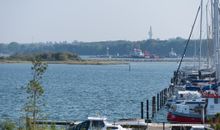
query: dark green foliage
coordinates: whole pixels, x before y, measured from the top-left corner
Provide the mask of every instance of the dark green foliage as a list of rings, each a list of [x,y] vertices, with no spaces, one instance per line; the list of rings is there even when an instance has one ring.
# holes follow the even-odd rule
[[[12,121],[8,119],[5,120],[0,123],[0,129],[3,130],[14,130],[16,127],[15,123]]]
[[[26,130],[33,130],[32,120],[28,117],[26,117]]]
[[[56,125],[54,123],[50,125],[50,129],[52,130],[56,130]]]
[[[216,130],[220,130],[220,124],[216,124],[215,129]]]
[[[80,60],[80,59],[77,54],[68,52],[61,52],[53,53],[49,52],[47,53],[40,53],[24,54],[15,54],[7,58],[3,58],[9,60],[15,60],[30,61],[34,58],[39,58],[43,61],[60,61],[75,60]]]
[[[217,113],[213,119],[209,119],[209,122],[212,128],[214,128],[216,130],[220,130],[220,113]]]
[[[125,55],[129,55],[134,48],[138,48],[140,47],[143,51],[147,51],[151,53],[151,54],[155,54],[162,57],[167,57],[172,47],[178,55],[181,55],[185,46],[186,42],[186,39],[184,39],[177,37],[177,38],[166,40],[155,40],[131,41],[126,41],[122,40],[114,41],[89,42],[78,42],[76,41],[71,43],[67,43],[66,41],[58,43],[56,42],[54,43],[50,42],[46,43],[30,44],[19,44],[14,42],[9,44],[0,44],[0,53],[13,54],[31,54],[33,53],[38,54],[46,52],[51,52],[59,54],[61,52],[72,52],[74,57],[76,53],[82,55],[106,55],[106,49],[108,46],[110,55],[118,55],[116,54]],[[197,45],[197,54],[198,56],[199,48],[199,41],[197,40],[191,40],[188,47],[186,54],[186,56],[193,56],[194,54],[194,47],[196,43]],[[41,56],[42,60],[46,59],[50,59],[53,60],[53,58],[64,60],[68,57],[64,56],[63,55],[51,57],[50,55],[45,55],[47,56]],[[208,49],[206,40],[203,40],[202,51],[202,56],[206,56],[207,49]],[[212,46],[211,48],[210,47],[212,53]]]

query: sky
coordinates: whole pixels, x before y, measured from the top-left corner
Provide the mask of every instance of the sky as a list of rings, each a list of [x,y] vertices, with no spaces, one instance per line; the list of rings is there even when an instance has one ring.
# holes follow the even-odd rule
[[[72,41],[76,40],[81,41],[95,41],[118,40],[129,40],[133,41],[146,40],[148,37],[148,32],[151,25],[153,32],[153,38],[166,39],[174,38],[179,36],[184,38],[188,37],[192,25],[200,2],[200,0],[0,0],[0,43],[8,43],[13,41],[20,42],[35,42],[58,41]]]

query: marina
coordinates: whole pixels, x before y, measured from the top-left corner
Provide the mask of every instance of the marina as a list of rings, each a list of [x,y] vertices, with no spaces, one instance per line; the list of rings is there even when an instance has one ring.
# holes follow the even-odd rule
[[[220,97],[219,80],[219,68],[220,70],[219,61],[219,41],[218,37],[219,31],[219,24],[215,20],[219,19],[219,13],[218,8],[219,2],[218,0],[214,0],[214,3],[210,2],[214,13],[214,25],[212,36],[213,34],[213,41],[212,45],[216,51],[212,52],[212,56],[207,56],[208,60],[207,66],[205,68],[204,65],[205,63],[201,61],[201,45],[200,47],[200,51],[198,66],[192,66],[187,68],[180,65],[183,59],[196,21],[200,10],[201,17],[200,18],[200,24],[202,23],[202,19],[203,1],[202,1],[197,13],[189,38],[186,44],[185,50],[183,52],[177,71],[174,72],[173,79],[171,80],[171,84],[169,88],[162,91],[162,95],[157,94],[157,104],[162,104],[162,107],[167,100],[168,97],[167,108],[168,112],[167,117],[168,122],[173,123],[185,123],[196,124],[200,123],[202,124],[209,123],[209,120],[212,120],[220,111],[220,105],[219,101]],[[152,119],[156,111],[155,102],[155,95],[152,98]],[[157,112],[161,106],[157,105]],[[212,63],[210,63],[210,57],[212,57]],[[200,40],[202,33],[200,30]],[[159,99],[160,96],[163,99]],[[201,31],[201,25],[200,28]]]
[[[152,91],[154,91],[147,97],[153,97],[151,98],[144,98],[149,91],[147,89],[149,89],[148,86],[143,95],[142,99],[140,98],[138,103],[136,99],[132,104],[135,105],[136,107],[132,109],[127,109],[131,107],[131,104],[128,104],[128,106],[116,115],[123,113],[123,111],[129,110],[126,112],[131,113],[136,113],[136,115],[130,115],[129,117],[129,114],[125,117],[123,118],[127,119],[131,118],[144,119],[147,124],[153,129],[162,129],[163,127],[163,121],[165,124],[165,128],[170,129],[172,125],[166,120],[167,106],[166,106],[170,100],[170,96],[174,94],[173,89],[174,91],[174,88],[171,84],[168,89],[164,87],[159,93],[157,89],[161,89],[159,84],[158,88]],[[109,70],[110,69],[117,75],[116,71],[120,71],[121,75],[128,74],[127,76],[124,76],[124,78],[128,76],[128,75],[132,75],[134,74],[136,75],[141,73],[138,73],[144,70],[148,73],[146,76],[154,75],[159,73],[160,72],[162,73],[159,75],[168,74],[163,72],[164,68],[169,68],[170,66],[170,72],[172,72],[172,68],[178,65],[179,64],[173,63],[160,63],[162,62],[154,63],[147,63],[140,62],[136,63],[132,63],[131,66],[133,68],[129,71],[127,67],[127,65],[111,65],[105,66],[107,65],[99,66],[89,66],[94,69],[96,68],[98,69],[102,68],[101,70],[105,69]],[[110,110],[115,107],[111,105],[108,103],[110,103],[111,99],[109,99],[107,95],[106,100],[103,96],[103,99],[107,101],[102,105],[99,105],[106,111],[102,111],[102,109],[100,109],[101,115],[105,115],[105,113],[109,114],[110,115],[106,117],[111,117],[110,121],[115,122],[124,117],[118,117],[117,119],[114,119],[116,116],[109,113],[110,111],[115,112],[116,111]],[[188,98],[193,97],[196,99],[201,95],[194,91],[192,92],[179,91],[179,98],[184,98],[184,99]],[[9,65],[2,64],[1,67],[5,68],[10,66],[14,68],[16,66],[18,67],[16,71],[22,71],[30,65],[26,64],[28,65],[18,64],[7,64]],[[51,69],[54,69],[58,67],[65,66],[66,70],[67,68],[72,69],[77,69],[82,67],[85,69],[82,65],[50,65]],[[58,118],[61,120],[66,119],[70,121],[73,120],[78,121],[78,122],[83,120],[87,118],[87,115],[81,118],[74,118],[77,116],[72,115],[67,119],[68,115],[63,115],[63,118]],[[163,79],[164,78],[166,79],[164,83],[168,82],[169,85],[169,80],[171,76],[172,78],[172,73],[169,74],[171,75],[164,75]],[[69,123],[63,123],[69,121],[60,122],[58,120],[58,125],[60,124],[64,124],[68,126],[71,124]],[[123,100],[119,98],[121,102],[116,102],[122,105],[119,107],[123,107],[126,103],[121,104]],[[56,111],[60,108],[56,101],[57,106],[52,108]],[[149,74],[152,69],[154,65],[155,69],[152,74]],[[137,98],[136,94],[132,94],[129,96],[133,95],[135,95],[129,99],[136,98]],[[64,70],[60,70],[55,73],[61,74]],[[162,67],[160,71],[154,71],[159,69],[158,68],[158,67]],[[88,98],[84,100],[83,101],[92,101]],[[49,87],[50,86],[55,86],[48,82]],[[54,75],[49,71],[48,76],[49,75]],[[79,116],[83,114],[82,110],[79,114]],[[48,79],[48,81],[52,80],[54,83],[54,79]],[[110,87],[113,89],[116,84]],[[53,117],[55,113],[51,114],[52,119]],[[49,106],[54,105],[49,102]],[[71,72],[70,74],[66,74],[66,76],[70,76]],[[149,85],[150,88],[151,85],[155,85],[155,83]],[[81,101],[80,106],[84,104]],[[94,114],[94,111],[91,111],[91,114]],[[57,117],[54,117],[54,120],[58,119]],[[70,110],[70,108],[69,108],[64,111],[66,111]],[[149,71],[145,70],[145,69],[149,68]],[[138,79],[136,78],[135,77],[134,82]],[[76,106],[75,102],[72,106]],[[109,106],[107,109],[106,105],[107,105],[109,104]],[[120,80],[120,81],[123,80],[122,76]],[[64,86],[63,90],[67,89]],[[1,74],[7,74],[2,71],[3,73]],[[83,71],[79,73],[82,73],[84,76]],[[16,84],[19,81],[15,81]],[[118,100],[114,99],[114,102]],[[64,112],[60,112],[61,115]],[[142,86],[144,88],[147,86]],[[54,89],[59,89],[55,87]],[[48,90],[52,88],[48,88],[47,92]],[[115,90],[111,92],[116,92]],[[69,116],[69,114],[71,113],[67,112]],[[150,80],[147,82],[150,83]],[[17,90],[20,87],[18,86]],[[97,72],[97,70],[95,71],[93,72]],[[85,91],[85,92],[89,94],[89,93]],[[145,78],[143,81],[146,80]],[[7,105],[8,103],[4,104]],[[19,108],[15,108],[18,109],[19,111]],[[191,125],[188,126],[192,126],[192,123]],[[92,107],[92,105],[89,106]],[[90,78],[92,77],[87,77]],[[127,83],[126,86],[128,85]],[[133,85],[135,84],[130,84]],[[123,91],[119,92],[120,93]],[[180,96],[182,95],[183,97]],[[101,100],[100,103],[102,102]],[[160,123],[157,122],[162,122]]]
[[[161,40],[153,37],[152,25],[150,27],[147,40],[131,41],[127,40],[91,42],[83,42],[75,40],[69,44],[68,41],[58,42],[47,41],[45,46],[43,42],[35,45],[32,37],[32,43],[27,45],[12,42],[7,45],[0,44],[0,130],[112,130],[220,130],[220,23],[220,13],[219,0],[200,0],[187,40],[180,37],[173,38],[166,40]],[[187,52],[188,48],[192,51]]]

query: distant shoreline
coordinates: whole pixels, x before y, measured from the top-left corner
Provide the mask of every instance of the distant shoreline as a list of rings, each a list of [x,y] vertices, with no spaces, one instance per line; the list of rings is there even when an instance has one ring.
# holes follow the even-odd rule
[[[83,60],[90,60],[105,61],[114,61],[125,62],[129,63],[130,62],[180,62],[180,58],[83,58]],[[193,58],[189,58],[187,57],[183,59],[183,62],[199,62],[197,58],[196,60]],[[201,62],[205,62],[207,60],[203,58],[202,60],[201,58]]]
[[[69,61],[42,61],[45,62],[48,64],[69,64],[84,65],[112,65],[116,64],[114,65],[119,64],[128,64],[128,62],[116,61],[112,61],[96,60],[78,60],[80,61],[74,60],[76,61],[72,60],[67,60]],[[0,60],[0,64],[27,64],[31,63],[31,61],[27,61],[11,60]]]
[[[160,58],[162,59],[131,59],[115,58],[94,58],[96,59],[90,58],[92,59],[75,60],[56,61],[42,61],[45,62],[48,64],[68,64],[85,65],[110,65],[125,64],[129,64],[131,62],[177,62],[178,64],[179,60],[180,59],[174,58],[176,59],[166,59]],[[7,60],[3,59],[5,60],[0,60],[0,64],[27,64],[31,63],[31,61],[17,60]],[[193,62],[193,60],[191,59],[186,59],[182,62]]]

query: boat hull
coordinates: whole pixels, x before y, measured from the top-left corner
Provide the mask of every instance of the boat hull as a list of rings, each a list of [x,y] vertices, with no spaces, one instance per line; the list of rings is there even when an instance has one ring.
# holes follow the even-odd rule
[[[167,116],[167,120],[170,122],[175,123],[187,123],[194,124],[198,124],[202,123],[202,117],[200,116],[196,116],[184,114],[180,114],[171,112],[169,112]]]

